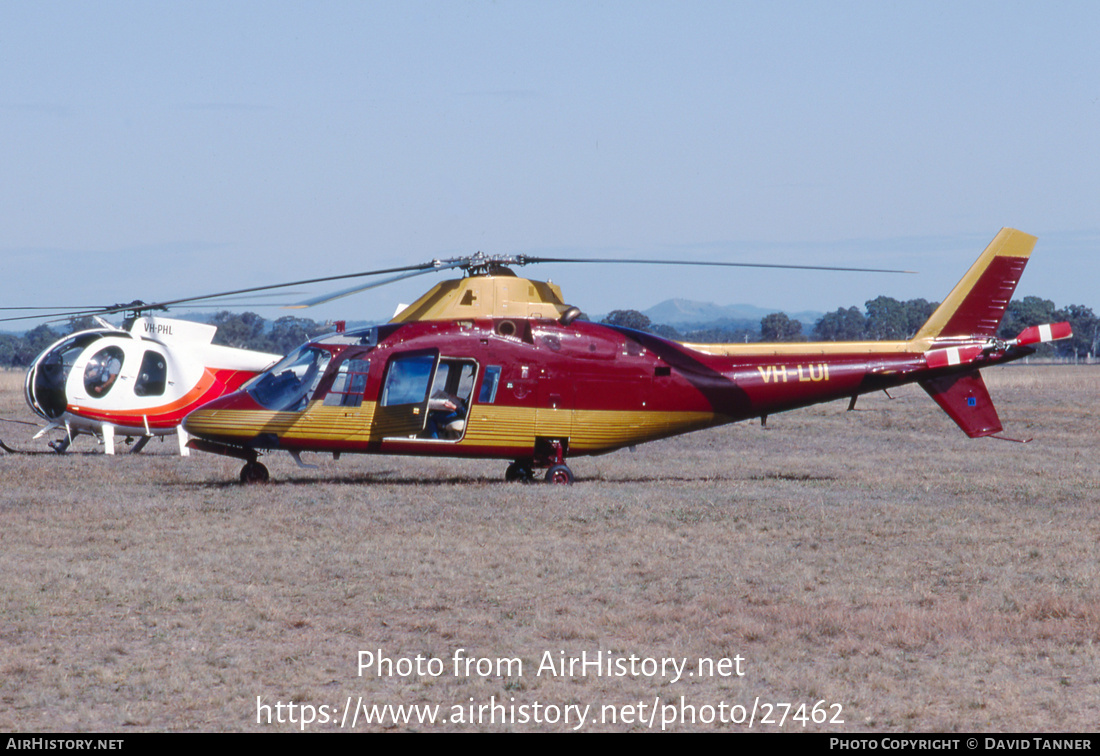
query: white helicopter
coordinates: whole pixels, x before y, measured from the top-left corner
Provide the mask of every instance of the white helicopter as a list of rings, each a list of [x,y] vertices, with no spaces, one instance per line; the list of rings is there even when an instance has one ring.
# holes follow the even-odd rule
[[[114,454],[116,436],[134,442],[130,452],[140,452],[153,437],[177,435],[181,456],[191,455],[181,421],[191,411],[220,396],[236,391],[242,384],[278,362],[284,355],[212,344],[217,328],[212,325],[148,314],[186,303],[203,302],[221,307],[229,304],[224,298],[302,285],[388,273],[400,274],[373,284],[380,285],[414,275],[426,266],[410,266],[392,269],[345,274],[151,303],[139,301],[99,308],[72,309],[39,315],[2,318],[0,322],[47,318],[66,319],[92,317],[100,326],[68,334],[42,351],[29,367],[24,384],[24,396],[31,409],[48,423],[33,436],[35,440],[59,431],[65,435],[49,444],[56,452],[64,452],[79,435],[91,435],[101,440],[106,454]],[[110,324],[104,316],[127,314],[123,327]],[[0,310],[45,310],[39,307],[4,307]]]
[[[208,401],[238,389],[244,382],[281,359],[280,355],[211,344],[217,329],[211,325],[143,314],[130,320],[127,328],[118,328],[99,318],[101,327],[76,332],[51,345],[34,360],[25,378],[24,393],[28,405],[49,423],[34,436],[35,440],[62,428],[66,436],[50,444],[58,453],[66,450],[76,436],[87,434],[101,438],[106,454],[113,454],[116,435],[138,439],[130,451],[140,452],[153,436],[177,434],[181,455],[188,456],[187,435],[180,425],[184,416]]]

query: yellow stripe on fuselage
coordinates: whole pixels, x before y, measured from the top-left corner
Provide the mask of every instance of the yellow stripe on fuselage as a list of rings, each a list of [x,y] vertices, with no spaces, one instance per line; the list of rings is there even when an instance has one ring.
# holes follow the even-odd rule
[[[730,420],[716,413],[631,410],[627,411],[548,409],[494,405],[474,405],[471,409],[463,439],[451,443],[456,447],[507,448],[533,448],[536,436],[569,438],[570,453],[596,453],[712,426]],[[370,433],[376,404],[369,401],[358,408],[328,407],[316,402],[300,413],[253,410],[217,410],[194,413],[189,420],[189,429],[197,435],[217,437],[224,441],[244,443],[261,434],[274,434],[285,442],[305,443],[314,442],[370,443],[384,441],[383,436]],[[396,440],[408,442],[410,438],[402,437]]]
[[[369,432],[374,412],[375,403],[365,403],[359,408],[327,407],[315,401],[303,412],[280,412],[264,410],[200,410],[188,416],[188,430],[198,436],[209,435],[229,439],[250,440],[260,434],[271,433],[281,438],[311,440],[370,441]]]
[[[796,355],[804,355],[808,357],[817,355],[902,353],[914,351],[914,343],[903,341],[863,341],[859,342],[810,342],[727,344],[682,344],[685,348],[713,356],[732,357],[785,356]]]

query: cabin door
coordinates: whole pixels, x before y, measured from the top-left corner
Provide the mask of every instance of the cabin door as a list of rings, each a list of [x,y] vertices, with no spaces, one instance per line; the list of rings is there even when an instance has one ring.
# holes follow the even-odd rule
[[[422,350],[392,355],[387,365],[378,404],[373,421],[372,436],[385,438],[417,438],[424,430],[428,416],[429,394],[439,358],[439,350]]]

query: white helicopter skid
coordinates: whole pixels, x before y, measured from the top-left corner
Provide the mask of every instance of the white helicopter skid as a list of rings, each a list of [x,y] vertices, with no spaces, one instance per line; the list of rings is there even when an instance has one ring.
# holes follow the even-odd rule
[[[113,423],[92,421],[87,418],[66,413],[59,420],[51,422],[42,428],[33,436],[33,440],[39,439],[54,431],[64,431],[64,437],[50,442],[51,448],[60,453],[67,451],[75,439],[83,435],[94,437],[104,448],[105,455],[115,455],[115,437],[125,437],[128,443],[134,442],[131,453],[140,452],[151,439],[159,435],[177,434],[184,438],[181,442],[181,454],[189,457],[189,451],[184,446],[189,438],[181,426],[157,434],[147,427],[125,426],[117,425]]]

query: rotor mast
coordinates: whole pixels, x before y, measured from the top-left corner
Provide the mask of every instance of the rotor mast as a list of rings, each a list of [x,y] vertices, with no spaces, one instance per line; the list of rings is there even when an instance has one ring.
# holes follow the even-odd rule
[[[470,269],[470,275],[461,279],[442,281],[410,305],[399,312],[391,321],[397,323],[431,320],[469,320],[477,318],[557,319],[570,308],[563,301],[562,292],[556,284],[520,278],[507,268],[494,261],[486,264],[485,270]]]

